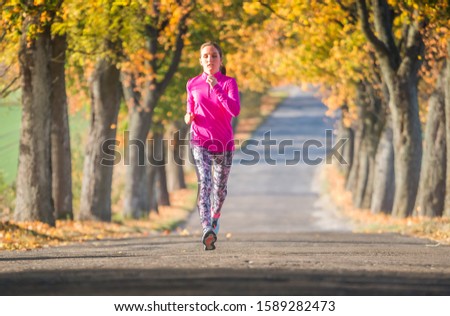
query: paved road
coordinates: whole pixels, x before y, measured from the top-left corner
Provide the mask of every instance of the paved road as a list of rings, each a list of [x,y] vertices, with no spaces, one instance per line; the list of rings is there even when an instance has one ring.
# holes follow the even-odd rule
[[[326,109],[312,94],[291,89],[291,97],[278,107],[266,121],[255,133],[245,149],[236,152],[229,181],[229,194],[223,209],[221,223],[221,230],[232,233],[237,232],[285,232],[350,231],[350,225],[338,216],[337,212],[324,196],[320,194],[321,189],[320,178],[324,160],[326,141],[326,131],[333,129],[333,120],[325,115]],[[194,213],[187,225],[189,231],[199,232],[199,218]],[[305,142],[312,144],[306,153]]]
[[[316,139],[323,142],[324,130],[332,126],[332,121],[323,117],[325,108],[310,95],[299,93],[287,99],[255,134],[255,140],[260,142],[268,129],[277,144],[284,140],[293,140],[294,145],[286,148],[285,154],[278,154],[278,147],[274,146],[264,153],[264,146],[252,146],[265,158],[252,166],[244,166],[241,161],[255,156],[237,152],[230,182],[230,192],[223,211],[222,227],[216,251],[204,252],[199,241],[197,214],[193,214],[186,227],[193,233],[189,236],[154,236],[134,239],[97,241],[61,247],[48,248],[24,252],[0,252],[0,295],[312,295],[450,295],[450,246],[443,246],[427,240],[401,236],[397,234],[351,234],[350,225],[340,218],[326,199],[320,195],[317,177],[320,172],[320,166],[307,165],[304,161],[291,166],[284,166],[285,161],[294,157],[294,152],[306,139]],[[311,151],[310,160],[323,156],[323,147]],[[271,157],[277,161],[276,165],[269,165]]]
[[[329,232],[309,233],[265,234],[236,234],[228,240],[223,237],[217,250],[208,252],[201,250],[198,236],[164,236],[114,241],[88,242],[83,244],[24,252],[1,252],[0,257],[0,295],[225,295],[401,295],[450,295],[450,247],[436,246],[427,241],[395,235],[367,235]]]

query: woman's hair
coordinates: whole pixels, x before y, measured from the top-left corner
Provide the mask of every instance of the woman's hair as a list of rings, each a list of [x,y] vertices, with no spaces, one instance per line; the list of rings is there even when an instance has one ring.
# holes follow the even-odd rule
[[[201,45],[200,51],[205,47],[209,46],[213,46],[218,52],[221,59],[223,62],[223,53],[221,48],[217,43],[210,41],[209,42],[205,42],[205,43]],[[224,75],[226,75],[226,69],[224,65],[222,64],[221,63],[219,71]]]

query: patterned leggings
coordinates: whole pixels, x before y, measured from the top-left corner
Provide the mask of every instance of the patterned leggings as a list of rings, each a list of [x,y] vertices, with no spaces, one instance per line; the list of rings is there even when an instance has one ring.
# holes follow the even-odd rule
[[[232,163],[233,153],[232,151],[228,151],[221,153],[211,153],[205,148],[198,146],[191,146],[193,155],[195,162],[198,180],[198,189],[197,204],[201,222],[203,229],[211,227],[212,219],[219,219],[221,209],[227,194],[227,183]],[[212,192],[212,208],[211,205],[211,190]],[[211,169],[213,169],[213,176]]]

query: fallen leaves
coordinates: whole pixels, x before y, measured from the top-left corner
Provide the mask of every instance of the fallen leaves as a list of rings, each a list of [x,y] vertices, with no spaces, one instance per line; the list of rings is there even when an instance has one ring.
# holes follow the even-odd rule
[[[329,165],[326,170],[327,191],[334,203],[338,206],[342,213],[353,221],[356,232],[377,233],[392,232],[424,238],[430,239],[443,244],[450,244],[450,218],[436,218],[420,217],[396,218],[386,214],[372,214],[370,210],[358,209],[353,207],[351,193],[345,190],[344,179],[335,167]]]
[[[95,222],[57,221],[55,228],[40,222],[22,222],[6,221],[0,223],[0,250],[25,250],[43,247],[45,245],[55,245],[66,244],[70,242],[80,242],[88,240],[100,240],[107,237],[112,238],[122,238],[141,235],[145,230],[137,230],[132,226],[124,224]]]
[[[175,191],[171,193],[172,206],[159,207],[159,214],[151,213],[148,219],[140,220],[121,220],[117,222],[106,223],[108,222],[57,220],[55,227],[37,221],[31,222],[0,221],[0,250],[29,250],[31,249],[91,240],[101,240],[109,238],[119,238],[140,237],[147,236],[151,234],[158,234],[167,235],[172,233],[186,218],[195,203],[196,190],[192,188]]]

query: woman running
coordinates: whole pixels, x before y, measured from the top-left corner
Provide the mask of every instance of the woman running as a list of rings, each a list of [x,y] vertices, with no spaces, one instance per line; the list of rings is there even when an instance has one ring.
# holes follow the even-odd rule
[[[219,45],[213,42],[207,42],[200,47],[200,63],[203,68],[203,73],[189,80],[187,84],[187,112],[185,116],[185,124],[191,124],[191,148],[195,162],[198,179],[198,193],[197,204],[203,231],[202,241],[206,250],[214,250],[219,228],[219,221],[221,214],[221,209],[227,194],[227,183],[232,163],[234,148],[234,139],[231,121],[232,117],[236,117],[240,111],[240,104],[238,87],[235,79],[227,76],[223,63],[223,54]]]

